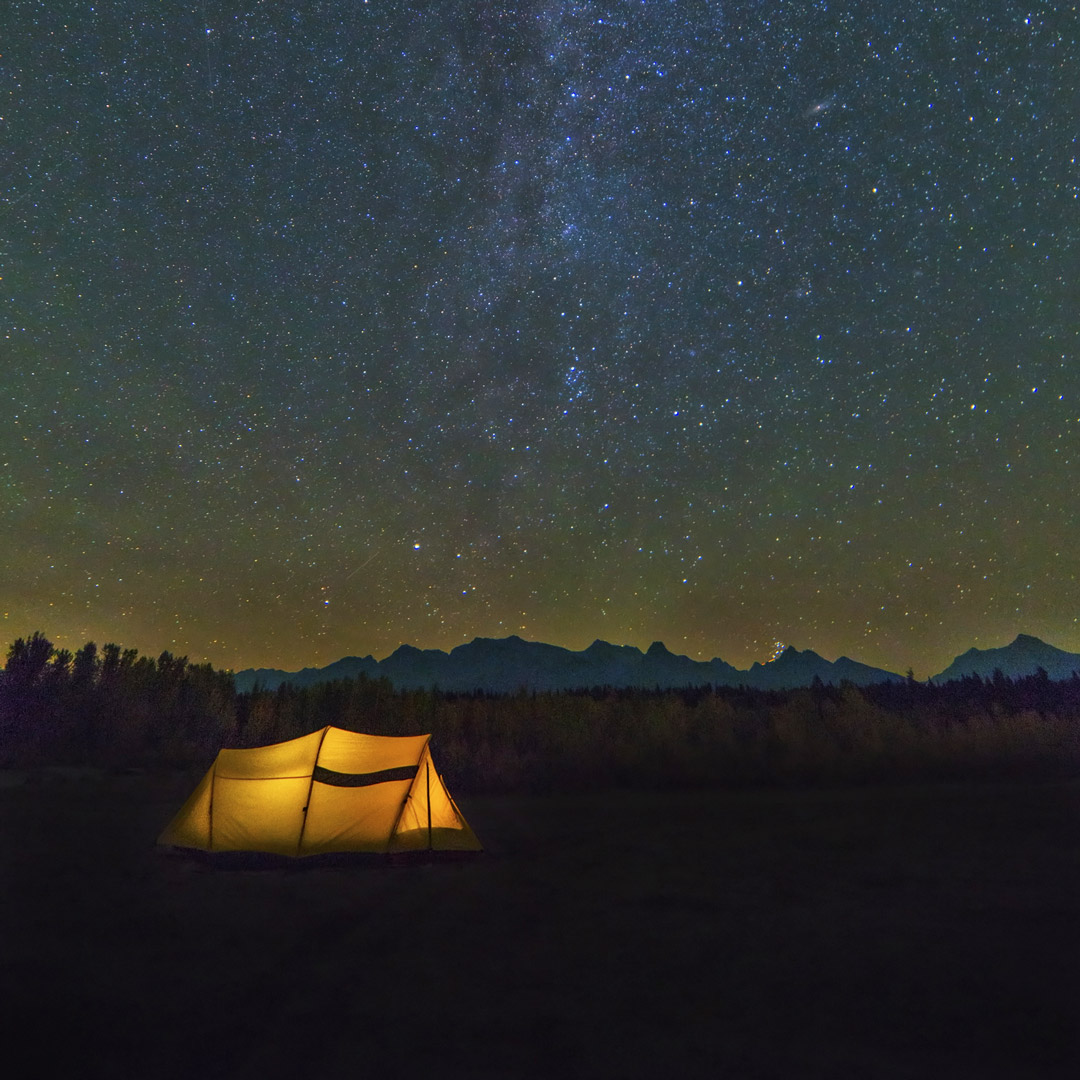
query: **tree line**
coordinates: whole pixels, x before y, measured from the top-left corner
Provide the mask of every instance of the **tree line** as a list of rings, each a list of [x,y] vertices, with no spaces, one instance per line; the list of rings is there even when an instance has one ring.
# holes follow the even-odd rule
[[[432,734],[438,763],[456,791],[569,790],[605,785],[661,787],[853,782],[964,776],[1074,775],[1080,760],[1080,677],[1051,681],[1044,671],[1022,678],[972,676],[935,686],[910,679],[864,687],[821,684],[785,692],[709,686],[678,690],[598,687],[580,691],[447,694],[435,689],[397,690],[388,680],[360,677],[306,686],[236,692],[231,673],[163,652],[155,659],[115,645],[88,643],[72,655],[38,632],[9,646],[0,680],[0,768],[29,768],[51,764],[95,766],[106,769],[206,769],[219,748],[263,745],[296,737],[328,724],[378,735]]]

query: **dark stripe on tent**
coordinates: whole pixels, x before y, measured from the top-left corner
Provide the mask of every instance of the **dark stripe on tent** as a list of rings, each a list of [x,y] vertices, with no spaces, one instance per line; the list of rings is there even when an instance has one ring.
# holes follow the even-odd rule
[[[392,781],[413,780],[419,766],[415,764],[375,772],[359,774],[349,774],[329,770],[316,765],[313,772],[313,780],[329,785],[347,787],[368,786]]]

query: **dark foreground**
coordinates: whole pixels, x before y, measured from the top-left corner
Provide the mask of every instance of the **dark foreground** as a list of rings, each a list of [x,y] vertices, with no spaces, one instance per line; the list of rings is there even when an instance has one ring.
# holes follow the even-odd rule
[[[0,1000],[6,1056],[21,1044],[33,1050],[32,1075],[143,1077],[670,1077],[1072,1078],[1079,1070],[1080,783],[953,785],[836,791],[631,793],[462,800],[462,809],[489,851],[477,860],[429,864],[223,870],[156,851],[153,839],[192,785],[185,777],[52,778],[0,791]]]

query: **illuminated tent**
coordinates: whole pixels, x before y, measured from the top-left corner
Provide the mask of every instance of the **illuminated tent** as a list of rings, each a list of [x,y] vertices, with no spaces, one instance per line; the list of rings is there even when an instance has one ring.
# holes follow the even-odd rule
[[[303,737],[261,748],[220,750],[213,765],[161,835],[159,844],[217,852],[250,850],[298,857],[331,852],[371,852],[390,853],[420,850],[478,851],[481,847],[432,764],[428,735],[393,737],[360,734],[328,726]]]

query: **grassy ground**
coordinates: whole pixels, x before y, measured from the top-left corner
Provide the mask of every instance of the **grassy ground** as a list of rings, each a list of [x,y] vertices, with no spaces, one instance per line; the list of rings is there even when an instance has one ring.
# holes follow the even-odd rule
[[[288,1077],[307,1076],[573,1077],[890,1078],[1050,1078],[1080,1075],[1077,1029],[1080,892],[1080,783],[954,785],[844,790],[636,793],[464,800],[461,807],[489,851],[478,860],[435,864],[223,870],[155,851],[154,838],[192,786],[188,777],[58,778],[0,789],[0,1023],[35,1049],[40,1075]]]

